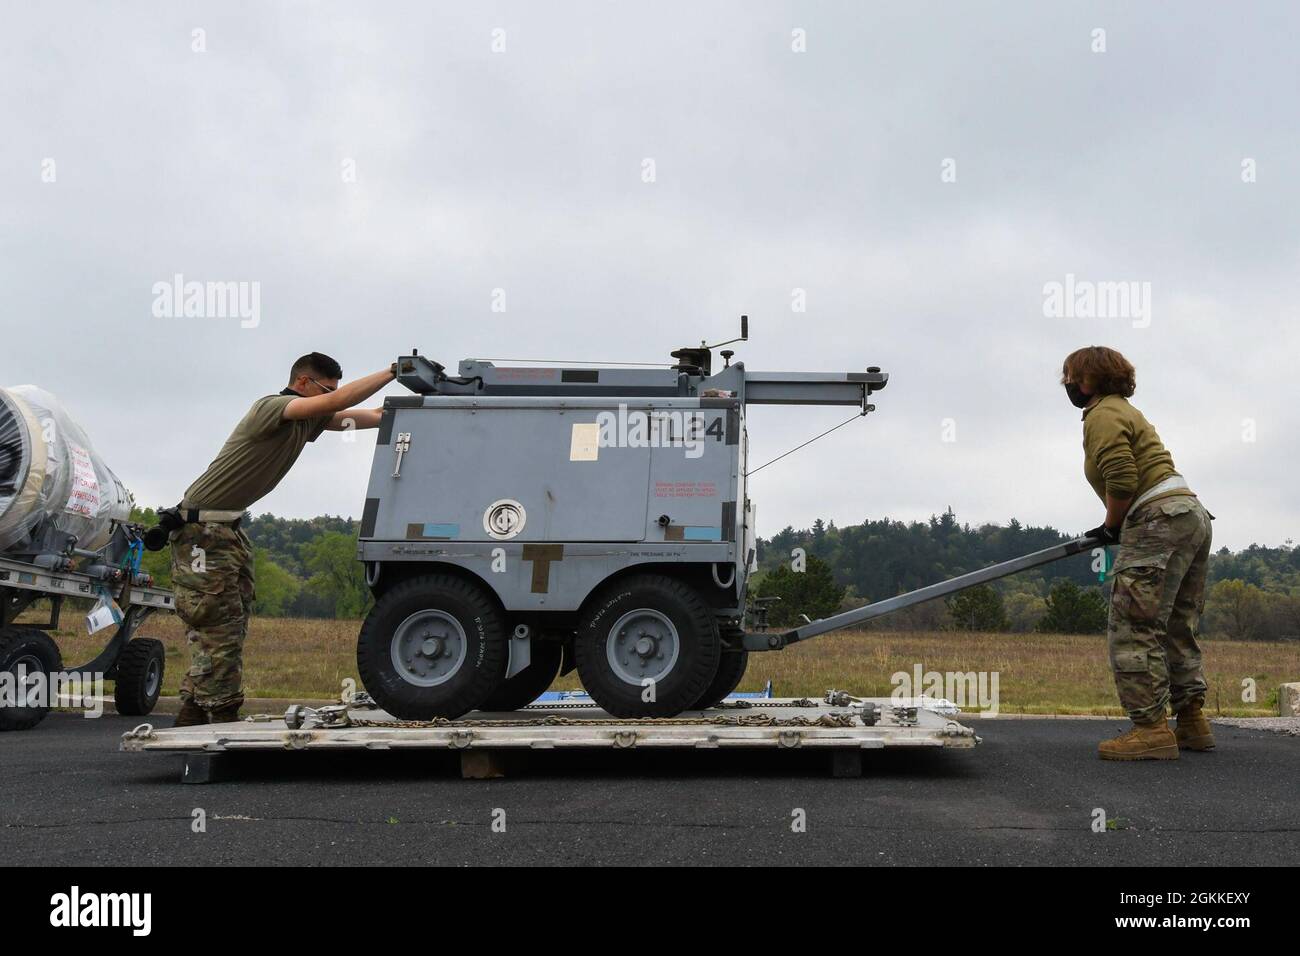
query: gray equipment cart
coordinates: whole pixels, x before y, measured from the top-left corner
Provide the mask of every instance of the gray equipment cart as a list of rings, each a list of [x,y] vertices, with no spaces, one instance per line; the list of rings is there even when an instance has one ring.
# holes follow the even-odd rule
[[[747,408],[756,405],[840,405],[872,412],[871,396],[887,386],[888,374],[873,366],[857,372],[813,373],[750,371],[722,350],[723,368],[713,368],[713,348],[705,345],[674,350],[675,365],[657,368],[508,366],[468,358],[454,376],[416,352],[399,358],[398,381],[414,394],[386,399],[360,530],[359,555],[376,602],[358,637],[358,666],[366,688],[385,711],[404,719],[455,718],[471,710],[509,711],[530,703],[558,675],[576,668],[584,686],[603,710],[616,717],[665,717],[714,706],[739,685],[751,652],[768,651],[1092,547],[1082,539],[783,633],[746,628],[746,584],[756,565],[754,508],[747,492]]]

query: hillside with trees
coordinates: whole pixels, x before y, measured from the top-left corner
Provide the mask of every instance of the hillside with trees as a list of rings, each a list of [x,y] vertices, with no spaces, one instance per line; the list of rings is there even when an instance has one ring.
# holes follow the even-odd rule
[[[839,608],[856,607],[1070,540],[1071,536],[1051,527],[1025,526],[1013,518],[1006,526],[960,524],[951,508],[927,521],[870,520],[841,528],[819,519],[808,529],[787,528],[758,543],[759,575],[754,585],[757,594],[779,595],[795,549],[804,549],[811,570],[814,558],[828,570],[841,593]],[[1007,630],[1019,632],[1096,633],[1104,631],[1110,589],[1093,569],[1093,557],[1086,553],[887,616],[872,624],[875,628],[897,630]],[[1211,555],[1203,631],[1206,635],[1244,640],[1300,640],[1300,549],[1289,546],[1270,548],[1253,545],[1235,554],[1224,547]],[[804,612],[815,618],[826,613],[790,608],[771,615],[773,623],[788,623]]]
[[[771,604],[770,621],[778,627],[856,607],[1068,540],[1070,536],[1048,526],[1025,526],[1013,518],[1007,525],[964,526],[950,509],[925,521],[870,520],[842,528],[819,519],[808,529],[787,528],[758,543],[759,571],[753,583],[754,595],[782,598]],[[358,618],[369,609],[370,597],[356,553],[357,522],[350,518],[325,516],[293,520],[265,514],[246,518],[243,526],[255,548],[256,614],[273,617]],[[1104,632],[1109,588],[1092,568],[1092,556],[1084,554],[881,618],[873,627],[892,630],[962,630],[1069,633]],[[1206,635],[1244,640],[1300,640],[1300,550],[1289,545],[1278,549],[1254,545],[1235,553],[1223,548],[1212,555],[1203,630]],[[145,566],[164,587],[170,583],[169,552],[146,553]],[[136,509],[133,519],[147,526],[157,523],[154,509]],[[792,551],[801,547],[808,558],[802,573],[791,569]]]

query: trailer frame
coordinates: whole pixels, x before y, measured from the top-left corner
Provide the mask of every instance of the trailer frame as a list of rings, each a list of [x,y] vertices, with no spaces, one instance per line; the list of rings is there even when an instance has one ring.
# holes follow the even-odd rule
[[[68,666],[62,665],[48,678],[116,681],[115,699],[119,713],[146,715],[151,712],[160,694],[164,667],[161,641],[136,636],[140,627],[155,611],[170,612],[176,610],[173,591],[142,582],[139,575],[123,575],[120,581],[94,576],[78,570],[48,568],[0,555],[0,634],[17,627],[39,631],[53,644],[58,645],[47,632],[59,629],[64,600],[70,597],[91,600],[106,594],[122,608],[122,618],[99,653],[83,664]],[[49,620],[41,623],[17,625],[17,617],[44,597],[51,601]],[[145,691],[129,700],[122,679],[141,682]],[[142,651],[125,657],[127,650],[134,642]],[[129,674],[122,669],[124,659],[131,669]],[[35,722],[43,718],[49,708],[44,708]],[[146,647],[139,645],[142,641],[152,642]]]

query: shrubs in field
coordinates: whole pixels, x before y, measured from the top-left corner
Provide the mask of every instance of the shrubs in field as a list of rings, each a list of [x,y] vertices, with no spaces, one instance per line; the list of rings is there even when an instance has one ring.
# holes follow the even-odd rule
[[[948,609],[954,628],[962,630],[991,632],[1008,630],[1009,622],[1002,597],[995,589],[988,585],[980,585],[965,590],[948,599]]]
[[[1070,634],[1102,633],[1106,630],[1108,611],[1106,603],[1097,589],[1082,589],[1071,581],[1057,581],[1046,600],[1047,612],[1034,628],[1041,633]]]

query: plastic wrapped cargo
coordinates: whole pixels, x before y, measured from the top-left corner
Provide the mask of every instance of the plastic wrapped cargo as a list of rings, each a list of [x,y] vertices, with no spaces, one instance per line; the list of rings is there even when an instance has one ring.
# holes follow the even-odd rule
[[[94,450],[86,434],[53,395],[33,385],[0,388],[0,552],[20,547],[44,522],[75,539],[75,547],[94,552],[109,542],[115,523],[129,520],[133,497]]]

